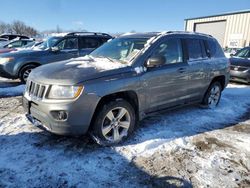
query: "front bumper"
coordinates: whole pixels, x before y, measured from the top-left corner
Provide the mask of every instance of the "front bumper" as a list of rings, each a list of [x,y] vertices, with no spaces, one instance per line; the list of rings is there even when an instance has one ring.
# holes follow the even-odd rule
[[[52,103],[53,102],[47,103],[49,102],[35,101],[31,100],[24,96],[23,99],[23,106],[27,114],[27,118],[29,119],[31,123],[38,127],[45,129],[50,132],[61,135],[80,135],[84,134],[88,131],[91,121],[93,115],[99,98],[94,95],[89,95],[85,94],[77,99],[78,100],[73,101]],[[52,114],[56,111],[64,111],[68,113],[67,119],[63,120],[57,120]]]
[[[9,78],[14,79],[18,77],[14,76],[9,73],[4,69],[3,65],[0,65],[0,77]]]
[[[246,72],[248,71],[244,72],[240,71],[230,70],[230,80],[235,81],[246,83],[250,83],[250,72]]]

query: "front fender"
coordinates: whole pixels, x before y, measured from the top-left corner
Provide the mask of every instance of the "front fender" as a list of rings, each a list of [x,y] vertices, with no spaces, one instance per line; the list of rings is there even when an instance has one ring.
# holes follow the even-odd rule
[[[13,70],[13,71],[18,78],[19,73],[22,68],[23,67],[29,64],[36,64],[40,65],[41,64],[38,58],[23,57],[23,58],[18,59],[15,64]]]

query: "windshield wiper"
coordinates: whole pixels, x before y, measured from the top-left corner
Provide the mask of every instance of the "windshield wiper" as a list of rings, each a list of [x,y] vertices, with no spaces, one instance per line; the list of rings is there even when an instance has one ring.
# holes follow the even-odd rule
[[[97,58],[103,58],[107,59],[112,62],[115,62],[115,60],[109,57],[105,56],[97,56]]]

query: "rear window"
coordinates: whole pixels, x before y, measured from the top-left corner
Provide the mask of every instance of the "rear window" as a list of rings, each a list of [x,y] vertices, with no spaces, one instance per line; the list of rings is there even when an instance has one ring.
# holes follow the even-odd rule
[[[217,41],[215,40],[208,40],[206,41],[208,54],[211,56],[209,57],[223,57],[225,56],[223,51],[221,47]]]

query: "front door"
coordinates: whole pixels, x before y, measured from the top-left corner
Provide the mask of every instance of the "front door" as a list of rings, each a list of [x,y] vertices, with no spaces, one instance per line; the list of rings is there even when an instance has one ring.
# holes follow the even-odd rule
[[[161,42],[153,51],[150,57],[159,56],[164,56],[166,61],[164,65],[157,67],[152,68],[148,68],[147,72],[142,75],[142,83],[144,87],[147,98],[148,108],[147,106],[149,112],[177,105],[183,102],[189,95],[188,87],[189,81],[189,66],[184,60],[183,55],[182,44],[181,39],[175,38],[169,38]]]
[[[46,59],[45,59],[47,63],[52,62],[60,61],[69,59],[78,57],[79,55],[78,42],[78,38],[76,37],[69,37],[71,38],[66,38],[59,42],[56,46],[59,50],[60,51],[50,51],[48,56],[46,56]]]

